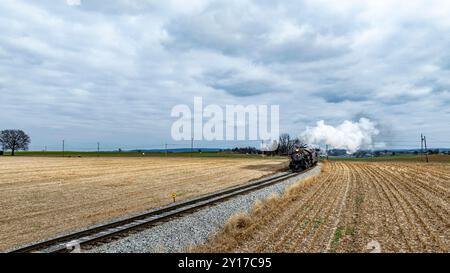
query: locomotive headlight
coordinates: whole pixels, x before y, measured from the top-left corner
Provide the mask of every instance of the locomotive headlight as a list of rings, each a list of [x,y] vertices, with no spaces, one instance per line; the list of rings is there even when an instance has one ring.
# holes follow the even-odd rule
[[[298,152],[301,150],[297,149],[294,151]]]

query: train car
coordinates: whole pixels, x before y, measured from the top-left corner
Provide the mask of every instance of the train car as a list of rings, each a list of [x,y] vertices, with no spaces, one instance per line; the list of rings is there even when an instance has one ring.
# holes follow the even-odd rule
[[[319,154],[317,150],[313,148],[310,148],[305,146],[295,145],[290,154],[291,161],[289,166],[291,170],[295,172],[299,172],[310,168],[318,164],[319,158]]]

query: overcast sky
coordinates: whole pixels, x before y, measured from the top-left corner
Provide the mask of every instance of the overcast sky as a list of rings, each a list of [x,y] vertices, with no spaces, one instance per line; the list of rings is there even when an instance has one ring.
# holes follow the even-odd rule
[[[377,122],[381,133],[377,139],[391,147],[415,146],[422,131],[429,137],[430,146],[450,146],[450,1],[393,1],[348,1],[232,0],[214,1],[192,0],[161,1],[129,0],[42,0],[38,1],[2,0],[0,4],[0,129],[19,128],[31,133],[33,149],[57,145],[64,138],[73,147],[95,147],[98,140],[106,147],[146,147],[163,146],[165,142],[171,142],[170,129],[174,119],[169,115],[172,107],[181,103],[193,104],[193,96],[202,96],[207,104],[280,104],[281,131],[298,134],[321,119],[332,125],[365,117]],[[209,142],[199,146],[215,146]]]

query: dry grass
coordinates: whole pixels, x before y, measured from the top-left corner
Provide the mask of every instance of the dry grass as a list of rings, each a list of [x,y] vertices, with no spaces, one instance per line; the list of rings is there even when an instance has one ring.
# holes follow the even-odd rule
[[[16,157],[0,157],[0,207],[1,211],[0,222],[0,251],[23,244],[94,224],[130,213],[138,212],[171,203],[171,193],[175,192],[179,195],[177,201],[208,193],[243,183],[256,178],[270,174],[285,166],[285,162],[280,160],[231,159],[209,158],[50,158]]]
[[[374,240],[380,244],[382,252],[448,252],[450,247],[449,203],[450,199],[450,164],[387,163],[332,162],[327,163],[322,174],[290,188],[284,196],[257,203],[250,215],[239,215],[230,220],[224,230],[211,240],[210,244],[193,249],[197,252],[368,252],[367,244]]]

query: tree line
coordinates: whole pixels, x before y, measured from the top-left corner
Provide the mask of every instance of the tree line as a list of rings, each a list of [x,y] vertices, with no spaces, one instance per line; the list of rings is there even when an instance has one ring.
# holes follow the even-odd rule
[[[276,149],[272,151],[263,152],[267,155],[288,155],[290,151],[294,148],[295,145],[303,145],[304,143],[297,137],[291,137],[289,134],[285,133],[281,134],[278,140],[278,145]],[[242,148],[234,148],[232,151],[236,153],[245,154],[261,154],[262,152],[262,151],[254,147],[244,147]]]
[[[29,147],[31,140],[29,136],[25,132],[21,130],[4,130],[0,132],[0,144],[3,152],[10,150],[13,157],[17,151],[22,150],[27,151]],[[303,145],[302,141],[298,138],[291,137],[289,134],[285,133],[286,134],[281,134],[278,140],[277,146],[276,150],[264,152],[265,154],[272,155],[287,155],[293,149],[295,145]],[[236,153],[251,154],[259,154],[263,152],[254,147],[246,147],[242,148],[236,148],[231,151]]]

